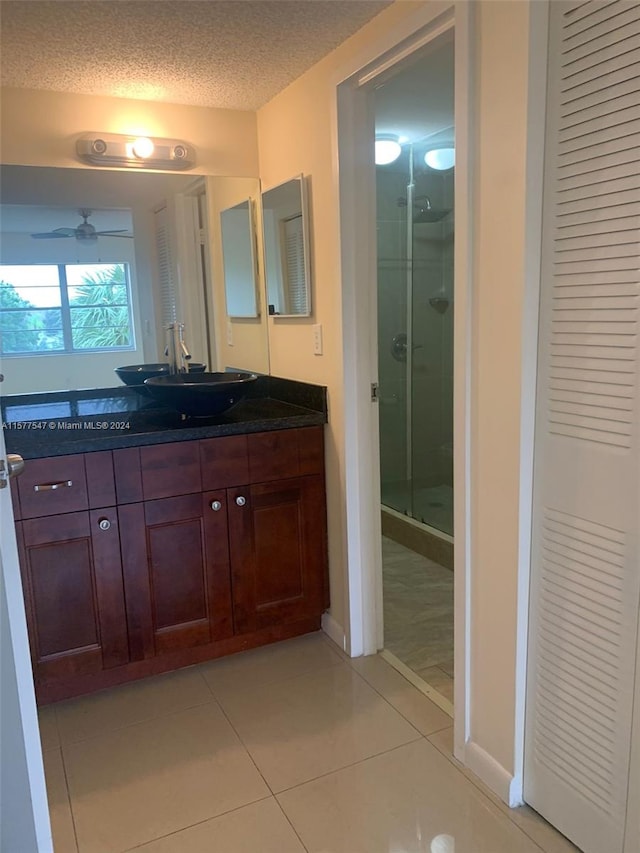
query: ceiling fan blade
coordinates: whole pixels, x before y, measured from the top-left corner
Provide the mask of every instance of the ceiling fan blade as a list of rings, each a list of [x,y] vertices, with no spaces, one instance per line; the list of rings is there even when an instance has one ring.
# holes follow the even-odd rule
[[[128,229],[121,229],[117,230],[112,230],[98,231],[94,233],[99,236],[118,236],[122,235],[131,236],[126,233]]]
[[[62,236],[66,236],[70,237],[75,235],[77,230],[76,228],[62,227],[60,228],[54,229],[51,233]]]
[[[37,233],[29,235],[33,238],[38,239],[65,238],[74,237],[75,231],[68,229],[71,233],[59,233],[66,229],[60,229],[57,231]]]

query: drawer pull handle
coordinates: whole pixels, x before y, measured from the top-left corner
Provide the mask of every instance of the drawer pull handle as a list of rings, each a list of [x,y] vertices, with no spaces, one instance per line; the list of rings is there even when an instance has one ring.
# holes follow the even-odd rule
[[[236,499],[236,504],[240,507],[244,506],[246,503],[246,498],[242,496],[238,496]]]
[[[69,480],[51,483],[41,484],[37,484],[33,486],[34,492],[53,491],[61,488],[72,487],[74,481]]]
[[[212,510],[217,512],[221,509],[222,505],[220,501],[216,500],[215,500],[211,502],[210,506]]]
[[[111,526],[111,522],[106,518],[103,518],[99,520],[98,525],[99,523],[99,528],[104,531],[109,530]]]

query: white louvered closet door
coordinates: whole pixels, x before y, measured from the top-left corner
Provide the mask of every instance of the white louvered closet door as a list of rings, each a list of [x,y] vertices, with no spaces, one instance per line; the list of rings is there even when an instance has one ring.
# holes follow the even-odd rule
[[[638,335],[640,303],[640,2],[552,2],[550,6],[549,70],[543,230],[543,250],[535,468],[533,552],[525,748],[525,800],[587,853],[621,853],[624,846],[640,584],[640,436]]]

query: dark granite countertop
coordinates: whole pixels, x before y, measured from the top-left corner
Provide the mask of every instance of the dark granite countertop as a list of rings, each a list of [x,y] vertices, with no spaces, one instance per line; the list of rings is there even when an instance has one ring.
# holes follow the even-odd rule
[[[185,417],[123,386],[117,388],[18,395],[2,398],[2,412],[7,452],[18,453],[27,459],[214,437],[317,425],[327,423],[326,389],[320,386],[267,376],[259,376],[247,396],[226,413],[209,418]]]

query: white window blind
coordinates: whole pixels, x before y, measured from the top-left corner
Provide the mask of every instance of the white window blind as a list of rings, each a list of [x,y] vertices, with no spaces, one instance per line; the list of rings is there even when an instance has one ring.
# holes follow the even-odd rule
[[[286,306],[286,313],[290,314],[305,313],[307,309],[304,242],[303,219],[301,215],[284,220],[283,225],[284,261]]]
[[[155,236],[159,283],[160,307],[161,321],[163,326],[176,322],[177,318],[177,295],[174,275],[168,214],[166,207],[155,211]]]

